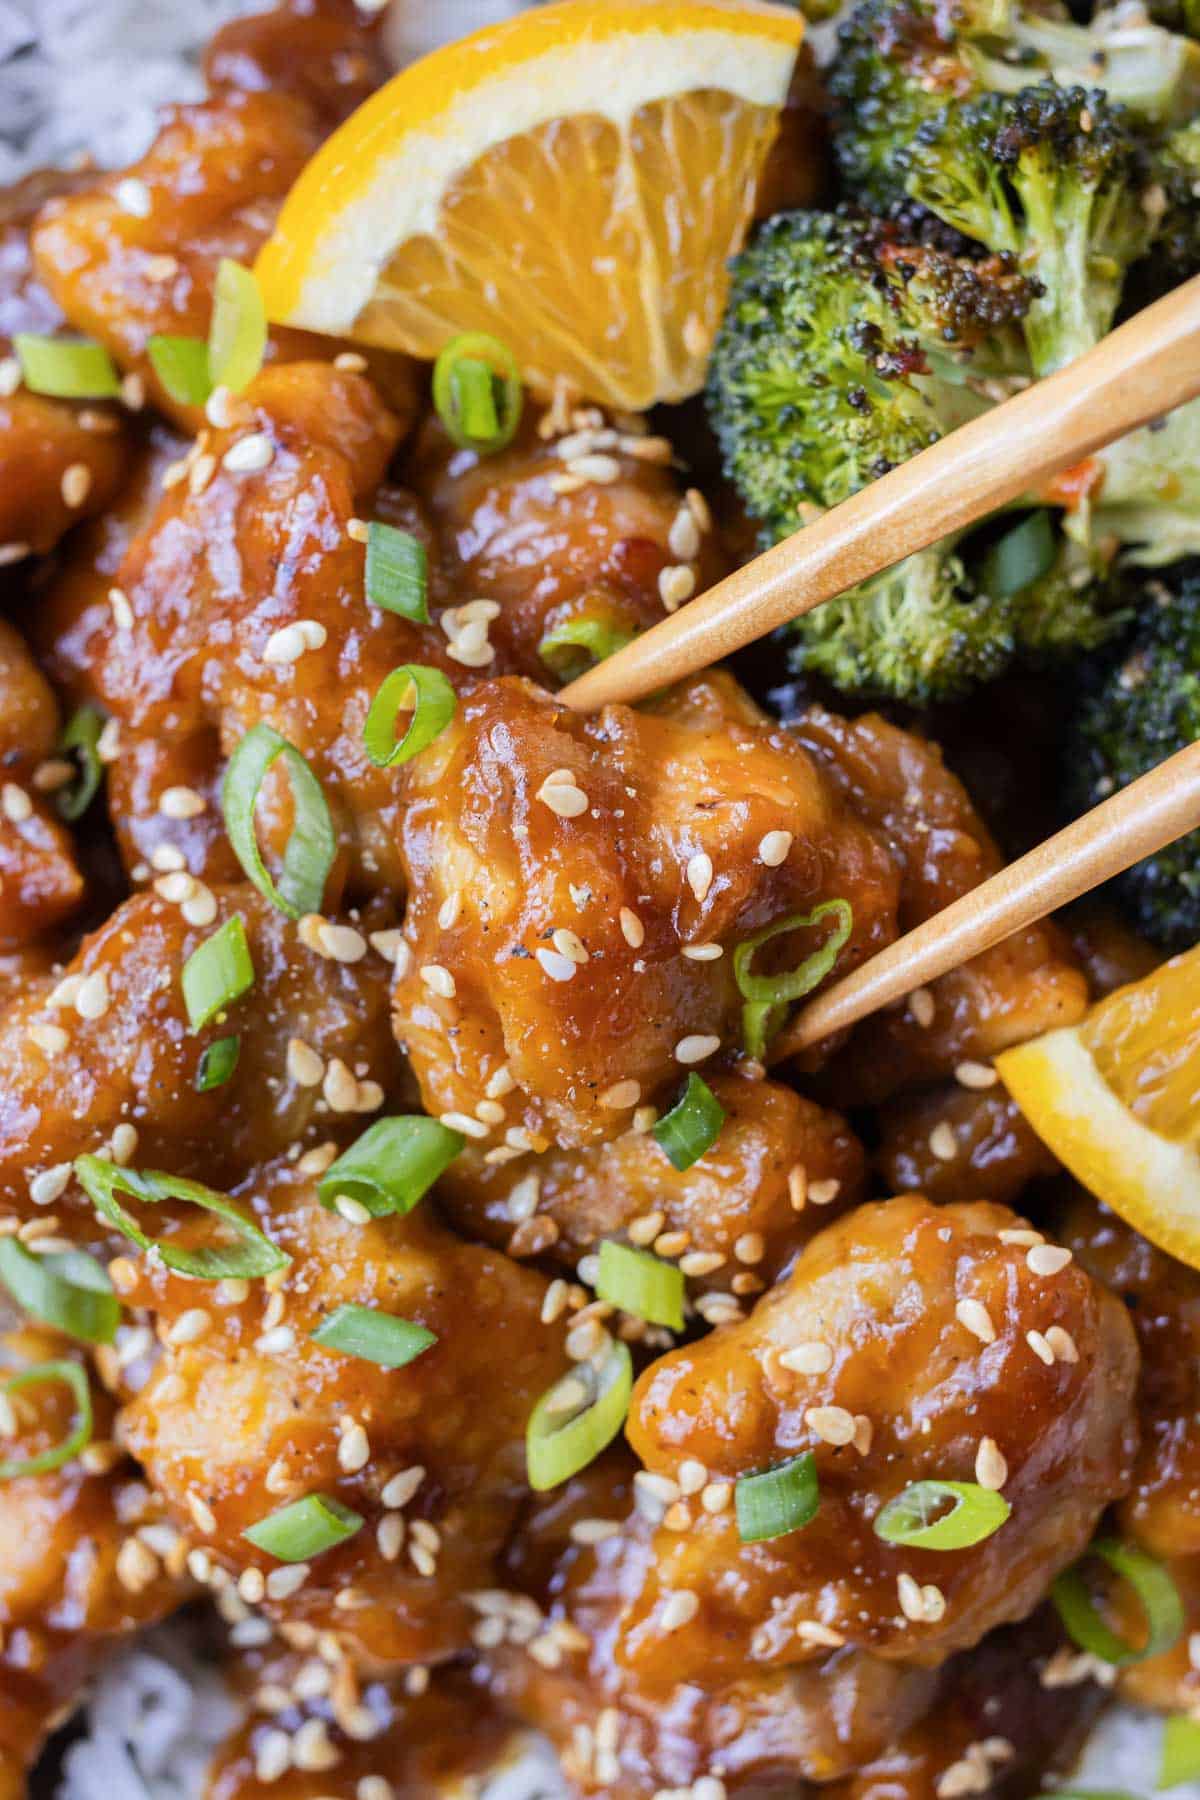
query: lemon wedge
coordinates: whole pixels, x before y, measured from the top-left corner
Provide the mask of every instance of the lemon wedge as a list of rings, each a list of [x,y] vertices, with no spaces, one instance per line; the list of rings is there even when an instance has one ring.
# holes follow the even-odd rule
[[[432,359],[461,331],[489,331],[511,346],[528,384],[545,395],[560,377],[583,397],[632,410],[697,392],[728,292],[727,262],[744,241],[763,164],[776,135],[804,28],[799,10],[758,0],[558,0],[452,44],[410,66],[369,99],[315,155],[293,188],[256,268],[270,319]]]
[[[995,1065],[1014,1100],[1047,1146],[1086,1187],[1156,1245],[1192,1266],[1200,1266],[1200,952],[1200,945],[1098,1003],[1078,1026],[1057,1030],[1001,1055]]]

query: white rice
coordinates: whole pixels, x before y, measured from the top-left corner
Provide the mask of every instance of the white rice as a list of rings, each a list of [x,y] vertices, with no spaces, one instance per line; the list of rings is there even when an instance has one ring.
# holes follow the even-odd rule
[[[157,107],[202,96],[198,54],[217,27],[232,16],[263,9],[269,0],[0,0],[0,183],[88,151],[104,166],[118,166],[139,156],[153,137]],[[235,1724],[239,1713],[218,1673],[198,1656],[188,1628],[169,1624],[150,1633],[108,1662],[86,1705],[86,1734],[67,1751],[57,1800],[198,1800],[213,1751]],[[1149,1795],[1154,1788],[1160,1753],[1161,1722],[1152,1715],[1116,1708],[1100,1723],[1072,1778],[1073,1785]],[[398,65],[442,42],[520,10],[521,0],[395,0],[387,23],[387,44]],[[543,1741],[524,1736],[520,1755],[487,1784],[485,1800],[558,1800],[566,1794],[551,1751]],[[1174,1800],[1200,1800],[1200,1782],[1172,1790]]]

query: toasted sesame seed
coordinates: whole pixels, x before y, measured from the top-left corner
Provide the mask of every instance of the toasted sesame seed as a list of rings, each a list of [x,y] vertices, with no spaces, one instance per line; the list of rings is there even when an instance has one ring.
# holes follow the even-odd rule
[[[697,852],[690,857],[685,868],[686,879],[697,901],[703,903],[711,888],[714,874],[713,862],[706,852]]]
[[[985,1436],[980,1442],[975,1459],[975,1476],[981,1487],[995,1491],[1002,1489],[1008,1477],[1008,1467],[1007,1462],[993,1438]]]
[[[115,1570],[119,1582],[127,1591],[136,1594],[141,1593],[161,1575],[161,1565],[158,1559],[140,1539],[131,1536],[124,1539],[115,1561]]]
[[[357,352],[351,351],[344,351],[335,356],[333,364],[334,368],[342,372],[361,373],[365,372],[369,365],[366,357]]]
[[[65,505],[73,510],[83,506],[92,490],[93,482],[92,472],[87,464],[76,462],[68,466],[63,472],[60,485],[61,496]]]
[[[204,1535],[209,1536],[214,1535],[217,1529],[217,1520],[211,1508],[195,1490],[188,1490],[185,1497],[189,1512],[198,1530]]]
[[[163,816],[174,820],[185,821],[199,816],[207,810],[207,801],[204,796],[191,787],[178,785],[166,788],[159,796],[158,809]]]
[[[291,1326],[281,1325],[261,1334],[255,1341],[255,1347],[262,1353],[268,1355],[282,1355],[293,1349],[296,1343],[296,1332]]]
[[[211,483],[217,467],[217,459],[210,453],[202,453],[192,461],[187,478],[189,493],[195,498],[203,494]]]
[[[1045,1339],[1057,1361],[1073,1364],[1079,1362],[1079,1353],[1074,1338],[1066,1329],[1058,1325],[1052,1325],[1045,1331]]]
[[[173,1322],[166,1335],[166,1342],[172,1346],[181,1346],[198,1341],[211,1330],[212,1316],[204,1307],[194,1307],[186,1310]]]
[[[797,1374],[824,1374],[832,1367],[834,1356],[832,1348],[828,1343],[818,1340],[810,1340],[798,1344],[778,1354],[778,1362],[784,1368]]]
[[[425,1470],[423,1466],[415,1465],[395,1474],[384,1487],[380,1496],[382,1504],[387,1508],[397,1510],[406,1505],[415,1495],[425,1477]]]
[[[338,1449],[338,1464],[345,1473],[355,1473],[362,1469],[370,1459],[370,1446],[367,1434],[361,1424],[354,1422],[342,1434]]]
[[[644,1246],[654,1241],[661,1231],[666,1216],[661,1210],[655,1210],[634,1219],[626,1226],[626,1233],[632,1243],[639,1246]]]
[[[397,1560],[403,1548],[406,1529],[404,1520],[396,1513],[391,1513],[384,1516],[379,1522],[376,1533],[378,1547],[385,1561],[390,1562]]]
[[[712,531],[713,521],[711,510],[705,497],[700,490],[693,487],[688,489],[685,495],[685,501],[701,533]]]
[[[839,1447],[852,1443],[855,1435],[855,1417],[843,1407],[832,1405],[806,1409],[804,1417],[807,1425],[821,1441]]]
[[[956,1065],[955,1076],[958,1083],[966,1089],[983,1091],[995,1086],[999,1079],[996,1070],[988,1064],[973,1060],[965,1060]]]
[[[906,1572],[901,1572],[897,1578],[898,1601],[902,1612],[907,1619],[914,1622],[925,1622],[925,1606],[921,1588],[912,1576]]]
[[[489,1136],[489,1128],[486,1123],[460,1111],[448,1111],[439,1115],[439,1122],[448,1128],[470,1138],[482,1140]]]
[[[1052,1366],[1056,1360],[1055,1350],[1046,1337],[1040,1331],[1030,1330],[1025,1334],[1028,1345],[1040,1359],[1048,1366]]]
[[[640,919],[629,908],[622,906],[619,913],[619,924],[626,942],[633,948],[641,948],[645,939],[645,929]]]
[[[786,860],[794,841],[793,834],[785,830],[774,830],[765,834],[758,845],[758,858],[763,865],[769,867],[780,867]]]
[[[933,1023],[936,1009],[934,997],[928,988],[918,987],[909,995],[908,1002],[909,1009],[917,1025],[923,1029],[928,1029]]]
[[[587,796],[574,782],[568,772],[558,772],[557,777],[547,777],[538,791],[537,797],[555,814],[564,819],[575,818],[586,812],[589,804]]]
[[[699,1598],[692,1590],[678,1590],[668,1595],[660,1615],[660,1626],[666,1632],[673,1632],[682,1628],[691,1622],[699,1613]]]
[[[455,997],[457,991],[454,977],[448,969],[438,964],[427,964],[420,969],[420,978],[428,989],[441,998],[448,999]]]
[[[721,959],[724,953],[722,945],[715,943],[704,943],[696,945],[686,945],[682,947],[681,954],[685,959],[697,962],[707,962]]]
[[[738,1261],[748,1265],[755,1265],[762,1261],[765,1254],[765,1241],[762,1233],[758,1232],[744,1233],[735,1240],[734,1253]]]
[[[57,1025],[34,1022],[27,1029],[27,1038],[48,1058],[55,1058],[68,1048],[69,1040],[67,1032]]]
[[[0,567],[7,567],[23,560],[31,554],[31,546],[25,542],[13,541],[6,543],[0,544]]]
[[[148,217],[152,209],[152,196],[149,188],[143,180],[127,175],[116,182],[113,189],[113,196],[119,209],[129,215],[141,218]]]
[[[723,1266],[726,1259],[722,1254],[713,1252],[689,1251],[680,1258],[679,1266],[682,1273],[687,1277],[693,1279],[703,1278],[715,1272]]]
[[[846,1640],[842,1634],[818,1621],[806,1621],[796,1624],[796,1634],[802,1641],[821,1648],[838,1649],[844,1647]]]
[[[700,530],[691,508],[685,503],[673,520],[668,533],[668,547],[676,562],[681,564],[690,562],[698,556],[701,546]]]
[[[690,1034],[679,1040],[674,1049],[675,1060],[684,1066],[701,1063],[720,1049],[721,1040],[718,1036],[707,1034]]]
[[[292,1037],[287,1044],[286,1068],[289,1079],[301,1087],[311,1088],[320,1086],[325,1072],[324,1062],[320,1055],[301,1039]]]
[[[74,1008],[80,1018],[89,1021],[96,1021],[107,1013],[111,1001],[107,977],[103,970],[98,970],[85,977],[78,988],[74,1000]]]
[[[67,1161],[40,1172],[29,1179],[28,1188],[30,1199],[36,1206],[47,1206],[53,1204],[65,1190],[72,1174],[72,1165]]]
[[[254,432],[236,441],[225,453],[222,459],[222,465],[226,470],[237,473],[261,471],[273,461],[275,450],[271,438],[264,432]]]
[[[958,1321],[970,1332],[984,1344],[995,1342],[997,1334],[988,1309],[982,1302],[973,1298],[965,1298],[957,1302],[955,1310]]]
[[[307,1581],[311,1567],[306,1563],[298,1563],[271,1570],[266,1577],[266,1593],[268,1598],[277,1601],[285,1600],[295,1594]]]
[[[612,1110],[619,1110],[635,1107],[638,1103],[641,1093],[640,1084],[631,1078],[616,1083],[604,1091],[599,1098],[599,1106]]]
[[[136,1151],[138,1142],[138,1134],[136,1128],[128,1122],[117,1124],[112,1133],[109,1146],[112,1159],[125,1167],[129,1163]]]
[[[1073,1261],[1073,1254],[1070,1248],[1046,1244],[1039,1244],[1028,1249],[1026,1256],[1026,1264],[1030,1272],[1040,1277],[1052,1277],[1066,1268]]]
[[[369,538],[369,526],[367,522],[353,517],[348,520],[346,528],[347,535],[351,540],[365,545]]]
[[[701,1492],[700,1502],[704,1511],[713,1515],[718,1515],[728,1509],[733,1497],[733,1485],[728,1482],[717,1481],[708,1483]]]
[[[619,480],[621,469],[619,461],[612,456],[601,454],[593,454],[575,457],[567,461],[566,467],[569,474],[579,477],[585,482],[590,482],[602,485],[609,485]]]
[[[928,1141],[930,1151],[937,1160],[948,1163],[956,1160],[958,1153],[958,1144],[953,1128],[948,1121],[942,1121],[931,1131]]]
[[[841,1193],[842,1183],[838,1178],[829,1178],[819,1181],[809,1181],[807,1189],[807,1198],[813,1205],[822,1206],[833,1203]]]
[[[790,1169],[787,1179],[789,1198],[793,1211],[803,1211],[807,1203],[808,1195],[808,1186],[807,1171],[803,1165],[797,1164]]]
[[[146,385],[144,377],[132,371],[121,380],[121,399],[124,406],[131,411],[138,412],[145,406],[146,396]]]
[[[696,576],[693,570],[684,563],[666,565],[660,572],[658,582],[660,599],[666,611],[673,612],[694,595],[696,588]]]
[[[6,818],[13,823],[23,823],[31,817],[33,812],[33,802],[26,791],[11,781],[5,781],[0,789],[0,805]]]

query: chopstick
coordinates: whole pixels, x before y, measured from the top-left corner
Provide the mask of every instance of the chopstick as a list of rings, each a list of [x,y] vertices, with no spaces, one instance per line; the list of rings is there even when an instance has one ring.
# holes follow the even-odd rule
[[[744,645],[1025,494],[1104,445],[1200,394],[1200,280],[1198,275],[1127,322],[1079,359],[953,432],[740,569],[567,686],[558,697],[580,711],[635,700],[716,662]]]
[[[796,1014],[771,1045],[771,1061],[779,1061],[897,1001],[1084,894],[1200,824],[1200,745],[1199,741],[1182,750],[887,947]]]

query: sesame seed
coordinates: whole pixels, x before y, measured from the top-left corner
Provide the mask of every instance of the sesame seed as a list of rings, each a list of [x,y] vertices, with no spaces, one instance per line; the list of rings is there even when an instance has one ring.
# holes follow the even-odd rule
[[[807,1425],[821,1441],[839,1447],[852,1443],[855,1435],[855,1420],[850,1412],[839,1406],[823,1406],[807,1409],[804,1416]]]
[[[691,1034],[681,1039],[675,1046],[674,1055],[676,1061],[685,1066],[702,1062],[719,1050],[721,1041],[717,1035]]]
[[[282,1355],[293,1349],[296,1343],[296,1334],[292,1326],[280,1325],[261,1334],[255,1341],[255,1348],[265,1355]]]
[[[956,1065],[955,1076],[958,1083],[966,1089],[983,1091],[995,1086],[999,1079],[996,1069],[987,1064],[972,1060],[966,1060]]]
[[[133,1125],[126,1122],[119,1124],[114,1128],[109,1145],[112,1159],[124,1167],[129,1163],[137,1149],[138,1133]]]
[[[734,1253],[737,1260],[745,1264],[754,1265],[762,1261],[765,1254],[765,1240],[760,1232],[750,1232],[738,1237],[734,1245]]]
[[[172,1325],[166,1335],[166,1342],[172,1346],[180,1346],[198,1341],[210,1330],[212,1323],[212,1315],[203,1307],[194,1307],[184,1311]]]
[[[130,1536],[124,1540],[116,1558],[115,1569],[120,1584],[129,1592],[139,1594],[149,1587],[161,1574],[161,1566],[157,1557],[138,1538]]]
[[[4,782],[0,792],[0,805],[6,818],[13,823],[23,823],[31,817],[33,812],[33,803],[27,792],[13,782]]]
[[[705,496],[697,488],[689,488],[685,495],[685,502],[692,514],[700,531],[705,532],[711,531],[713,527],[712,513]]]
[[[110,996],[107,977],[104,971],[99,970],[86,977],[81,983],[74,999],[74,1009],[81,1018],[88,1021],[98,1020],[107,1013],[110,1003]]]
[[[294,1037],[288,1040],[286,1063],[288,1078],[300,1086],[310,1088],[320,1086],[324,1076],[324,1063],[320,1055],[302,1040]]]
[[[1058,1361],[1074,1364],[1079,1362],[1079,1351],[1072,1336],[1064,1327],[1053,1325],[1046,1329],[1045,1339]]]
[[[351,540],[365,545],[369,538],[369,527],[368,523],[360,519],[352,517],[347,523],[346,529],[347,535]]]
[[[362,1469],[370,1459],[370,1446],[367,1434],[361,1424],[354,1422],[343,1432],[338,1449],[338,1464],[345,1473],[355,1473]]]
[[[182,904],[181,911],[184,921],[193,926],[200,927],[208,925],[215,921],[218,909],[216,898],[212,891],[203,884],[197,883],[195,889]]]
[[[121,382],[121,400],[128,410],[136,412],[144,408],[146,397],[146,380],[136,372],[125,375]]]
[[[28,1183],[28,1190],[31,1201],[37,1206],[47,1206],[53,1204],[64,1192],[71,1178],[72,1166],[68,1161],[56,1165],[31,1177]]]
[[[347,965],[359,962],[367,955],[367,943],[362,934],[352,926],[321,921],[315,934],[319,954],[330,960]]]
[[[457,991],[454,977],[448,969],[439,964],[427,964],[420,969],[420,978],[428,989],[440,998],[449,999],[455,997]]]
[[[210,1506],[196,1492],[189,1490],[185,1496],[187,1505],[193,1521],[202,1534],[209,1536],[214,1535],[217,1529],[217,1520]]]
[[[411,960],[411,953],[400,928],[371,932],[368,939],[372,948],[395,967],[398,977],[407,973]]]
[[[846,1640],[842,1634],[818,1621],[801,1621],[796,1627],[796,1634],[802,1641],[821,1648],[838,1649],[844,1647]]]
[[[65,505],[73,510],[83,506],[91,491],[93,483],[92,471],[86,464],[79,462],[69,465],[63,472],[60,485],[61,496]]]
[[[660,1617],[660,1625],[665,1632],[673,1632],[682,1628],[691,1622],[699,1613],[699,1600],[697,1595],[689,1590],[680,1590],[670,1594],[664,1603]]]
[[[277,1601],[285,1600],[295,1594],[307,1581],[311,1567],[306,1563],[299,1563],[271,1570],[266,1577],[266,1594],[269,1599]]]
[[[831,1204],[841,1192],[842,1182],[835,1178],[808,1182],[807,1197],[813,1205],[820,1206]]]
[[[639,918],[629,908],[622,906],[619,913],[619,924],[626,942],[633,948],[641,948],[645,939],[645,929]]]
[[[619,461],[612,456],[600,454],[592,454],[576,457],[567,461],[566,467],[569,474],[580,477],[583,481],[606,485],[616,482],[620,478],[621,469]]]
[[[406,1529],[404,1520],[395,1512],[384,1516],[379,1522],[376,1535],[379,1550],[385,1561],[394,1562],[399,1556],[403,1547]]]
[[[1028,1249],[1026,1256],[1026,1264],[1030,1272],[1040,1277],[1051,1277],[1065,1269],[1073,1261],[1073,1253],[1069,1248],[1045,1244],[1039,1244]]]
[[[406,1505],[415,1495],[425,1477],[424,1466],[416,1465],[395,1474],[383,1488],[380,1496],[383,1506],[392,1509],[399,1509]]]
[[[537,960],[545,973],[556,982],[568,982],[574,977],[577,965],[575,961],[543,946],[538,948],[535,953]]]
[[[1035,1354],[1048,1366],[1052,1366],[1056,1360],[1055,1350],[1044,1335],[1036,1330],[1031,1330],[1026,1333],[1026,1341]]]
[[[933,995],[926,987],[919,987],[910,994],[908,1000],[909,1009],[918,1026],[925,1030],[932,1025],[936,1009]]]
[[[704,1511],[712,1515],[718,1515],[728,1509],[733,1497],[733,1485],[728,1482],[710,1482],[703,1489],[700,1496],[700,1502]]]
[[[19,359],[13,355],[0,358],[0,397],[9,398],[18,391],[22,381],[22,372]]]
[[[712,860],[705,851],[692,854],[686,865],[685,872],[686,879],[697,901],[703,903],[711,888],[714,872]]]
[[[265,432],[256,432],[238,440],[225,453],[222,459],[222,466],[228,471],[238,473],[259,471],[269,466],[275,455],[274,444]]]
[[[790,1169],[787,1179],[789,1198],[792,1209],[798,1212],[803,1211],[807,1203],[808,1195],[807,1171],[803,1165],[797,1164]]]
[[[908,1572],[901,1572],[897,1578],[898,1598],[901,1610],[906,1618],[914,1622],[925,1622],[925,1605],[921,1587]]]
[[[164,817],[182,821],[198,817],[207,810],[207,799],[193,788],[181,785],[166,788],[159,796],[158,810]]]
[[[30,554],[31,548],[29,543],[14,541],[0,544],[0,567],[7,567],[23,560]]]
[[[448,1111],[439,1115],[439,1122],[448,1128],[468,1137],[476,1139],[485,1139],[489,1134],[489,1126],[482,1121],[459,1111]]]
[[[333,367],[341,372],[362,373],[366,371],[369,365],[366,357],[357,352],[351,351],[343,351],[334,358]]]
[[[574,1543],[585,1546],[594,1546],[619,1534],[620,1528],[616,1522],[606,1520],[585,1518],[574,1522],[570,1530],[570,1537]]]
[[[819,1340],[812,1340],[798,1344],[779,1354],[778,1361],[783,1368],[798,1374],[825,1374],[833,1366],[834,1354],[829,1344]]]
[[[680,1270],[687,1278],[702,1278],[714,1273],[724,1265],[725,1257],[719,1253],[692,1251],[682,1255],[679,1264]]]
[[[659,596],[666,611],[672,612],[694,595],[696,588],[696,577],[694,571],[685,564],[672,564],[664,567],[660,572],[658,579]]]
[[[715,943],[705,943],[697,945],[686,945],[682,947],[681,954],[685,959],[697,962],[706,962],[718,960],[724,955],[723,947]]]
[[[618,1110],[635,1107],[640,1099],[641,1092],[640,1083],[631,1079],[625,1079],[611,1086],[599,1096],[599,1105],[607,1109]]]
[[[758,857],[763,865],[769,867],[779,867],[785,862],[793,843],[793,834],[784,830],[773,830],[764,835],[758,846]]]
[[[216,471],[217,463],[216,457],[209,453],[202,453],[191,464],[187,479],[189,492],[194,497],[198,497],[204,493],[210,484]]]
[[[255,1777],[261,1783],[270,1784],[280,1780],[291,1764],[291,1739],[287,1733],[273,1727],[262,1735],[255,1748]]]
[[[984,1344],[995,1342],[997,1334],[993,1322],[986,1306],[975,1298],[964,1298],[957,1303],[955,1310],[958,1321],[970,1332]]]
[[[129,215],[140,218],[148,217],[152,209],[152,196],[149,188],[144,181],[134,177],[126,176],[116,182],[113,189],[113,195],[119,209]]]
[[[928,1141],[930,1151],[937,1160],[948,1163],[956,1160],[958,1153],[958,1144],[953,1128],[947,1121],[942,1121],[931,1131]]]
[[[976,1479],[983,1488],[995,1491],[1002,1489],[1008,1477],[1007,1462],[993,1438],[984,1436],[979,1445],[974,1465]]]
[[[668,548],[677,563],[688,563],[698,556],[701,546],[700,531],[692,510],[685,503],[673,520],[668,533]]]
[[[485,1099],[476,1103],[475,1109],[475,1116],[481,1121],[491,1126],[496,1126],[504,1122],[507,1115],[504,1107],[497,1102]]]
[[[564,819],[578,817],[587,810],[589,803],[586,794],[573,782],[568,773],[558,772],[556,777],[548,777],[539,790],[537,796],[553,813]]]
[[[48,1058],[53,1058],[65,1051],[69,1043],[67,1032],[57,1025],[34,1023],[28,1026],[27,1035],[30,1041]]]
[[[437,914],[437,921],[439,929],[444,931],[452,928],[457,921],[461,910],[462,901],[461,890],[455,889],[442,901]]]

